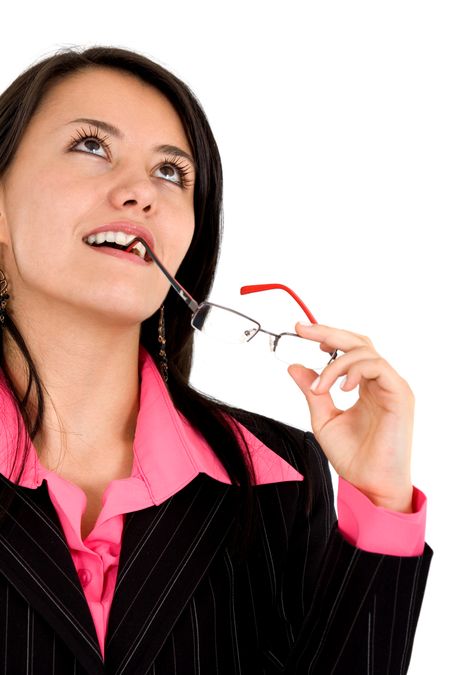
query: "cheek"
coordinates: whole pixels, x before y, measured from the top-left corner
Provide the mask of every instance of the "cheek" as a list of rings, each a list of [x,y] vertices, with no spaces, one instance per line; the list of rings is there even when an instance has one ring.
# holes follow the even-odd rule
[[[50,171],[43,171],[33,170],[26,172],[21,172],[20,177],[16,178],[8,189],[6,212],[11,231],[19,235],[26,230],[31,237],[37,231],[48,232],[52,227],[55,214],[59,220],[62,214],[70,213],[70,206],[66,200],[70,192],[67,185],[62,184],[57,175],[53,175]]]
[[[188,229],[185,231],[182,244],[184,244],[180,247],[179,254],[179,259],[178,268],[181,263],[185,257],[188,251],[193,238],[195,226],[195,222],[193,221]]]
[[[6,211],[13,249],[18,258],[33,256],[55,253],[62,257],[69,253],[73,249],[74,237],[78,232],[76,226],[82,218],[82,214],[95,206],[95,200],[81,185],[77,186],[76,181],[62,180],[60,172],[48,172],[42,175],[43,171],[35,171],[30,174],[22,175],[20,179],[14,182],[8,194],[8,202]]]
[[[162,246],[167,254],[166,261],[173,269],[173,273],[180,265],[187,253],[193,238],[195,227],[195,217],[193,213],[190,216],[181,218],[175,219],[169,223],[169,227],[166,232],[166,244]],[[171,225],[173,222],[177,223],[177,227],[172,229]]]

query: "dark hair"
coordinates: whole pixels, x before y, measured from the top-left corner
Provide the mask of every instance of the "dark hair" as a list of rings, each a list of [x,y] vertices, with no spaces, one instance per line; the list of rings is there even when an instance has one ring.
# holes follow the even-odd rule
[[[0,97],[0,178],[4,175],[13,159],[27,126],[47,92],[56,84],[73,73],[97,67],[108,67],[128,72],[160,90],[172,104],[180,118],[197,164],[197,172],[194,190],[195,230],[190,247],[177,273],[177,279],[199,302],[207,297],[211,288],[216,267],[223,223],[222,198],[223,185],[220,155],[206,116],[199,102],[187,85],[160,65],[140,54],[121,48],[94,46],[83,50],[72,48],[60,50],[53,55],[36,63],[18,76]],[[254,525],[253,489],[254,475],[247,445],[231,415],[240,411],[197,391],[189,385],[193,346],[193,330],[190,324],[191,312],[175,292],[170,290],[164,302],[168,363],[168,389],[175,406],[204,437],[225,467],[232,483],[240,486],[241,501],[238,508],[235,532],[240,531],[241,552],[248,545]],[[44,410],[43,385],[26,345],[11,317],[5,312],[4,325],[21,351],[28,366],[28,388],[22,400],[8,374],[4,357],[3,340],[0,338],[0,364],[12,393],[18,413],[22,415],[30,438],[34,438],[41,428]],[[158,311],[141,324],[140,341],[158,364]],[[36,388],[37,413],[34,422],[26,409],[33,382]],[[28,441],[20,473],[16,480],[20,480],[30,446]],[[12,471],[16,468],[18,449]]]

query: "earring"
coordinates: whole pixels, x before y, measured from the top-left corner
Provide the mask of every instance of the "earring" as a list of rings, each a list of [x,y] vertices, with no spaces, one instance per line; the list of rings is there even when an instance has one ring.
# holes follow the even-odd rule
[[[168,379],[168,362],[167,355],[165,349],[166,340],[165,335],[164,307],[163,304],[160,309],[160,313],[158,329],[158,341],[160,344],[159,356],[160,358],[160,367],[161,373],[166,383],[167,383]]]
[[[0,268],[0,328],[4,328],[4,316],[6,309],[7,301],[10,297],[7,292],[8,288],[8,282],[3,272]]]

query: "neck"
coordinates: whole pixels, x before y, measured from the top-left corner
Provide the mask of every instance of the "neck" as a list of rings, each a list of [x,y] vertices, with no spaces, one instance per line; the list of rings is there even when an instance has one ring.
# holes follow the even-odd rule
[[[109,461],[114,463],[119,453],[129,452],[132,446],[139,408],[140,389],[138,363],[139,349],[139,326],[112,330],[110,325],[107,330],[95,325],[70,325],[60,320],[56,327],[47,320],[27,334],[22,326],[18,326],[29,350],[43,387],[45,408],[42,428],[32,441],[42,461],[49,469],[57,461],[63,448],[63,462],[89,460],[90,466],[103,465]],[[3,331],[5,367],[21,397],[26,393],[28,379],[28,369],[22,354],[8,332]],[[30,413],[34,421],[37,408],[36,390],[33,386],[30,398]]]

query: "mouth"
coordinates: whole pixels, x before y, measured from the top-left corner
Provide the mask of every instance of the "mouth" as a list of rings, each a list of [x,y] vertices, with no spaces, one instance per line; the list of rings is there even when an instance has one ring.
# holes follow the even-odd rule
[[[89,247],[100,252],[108,254],[118,258],[135,262],[139,262],[142,264],[148,264],[153,262],[146,249],[142,241],[139,237],[135,237],[124,244],[113,241],[96,242],[94,237],[84,237],[83,242]]]

